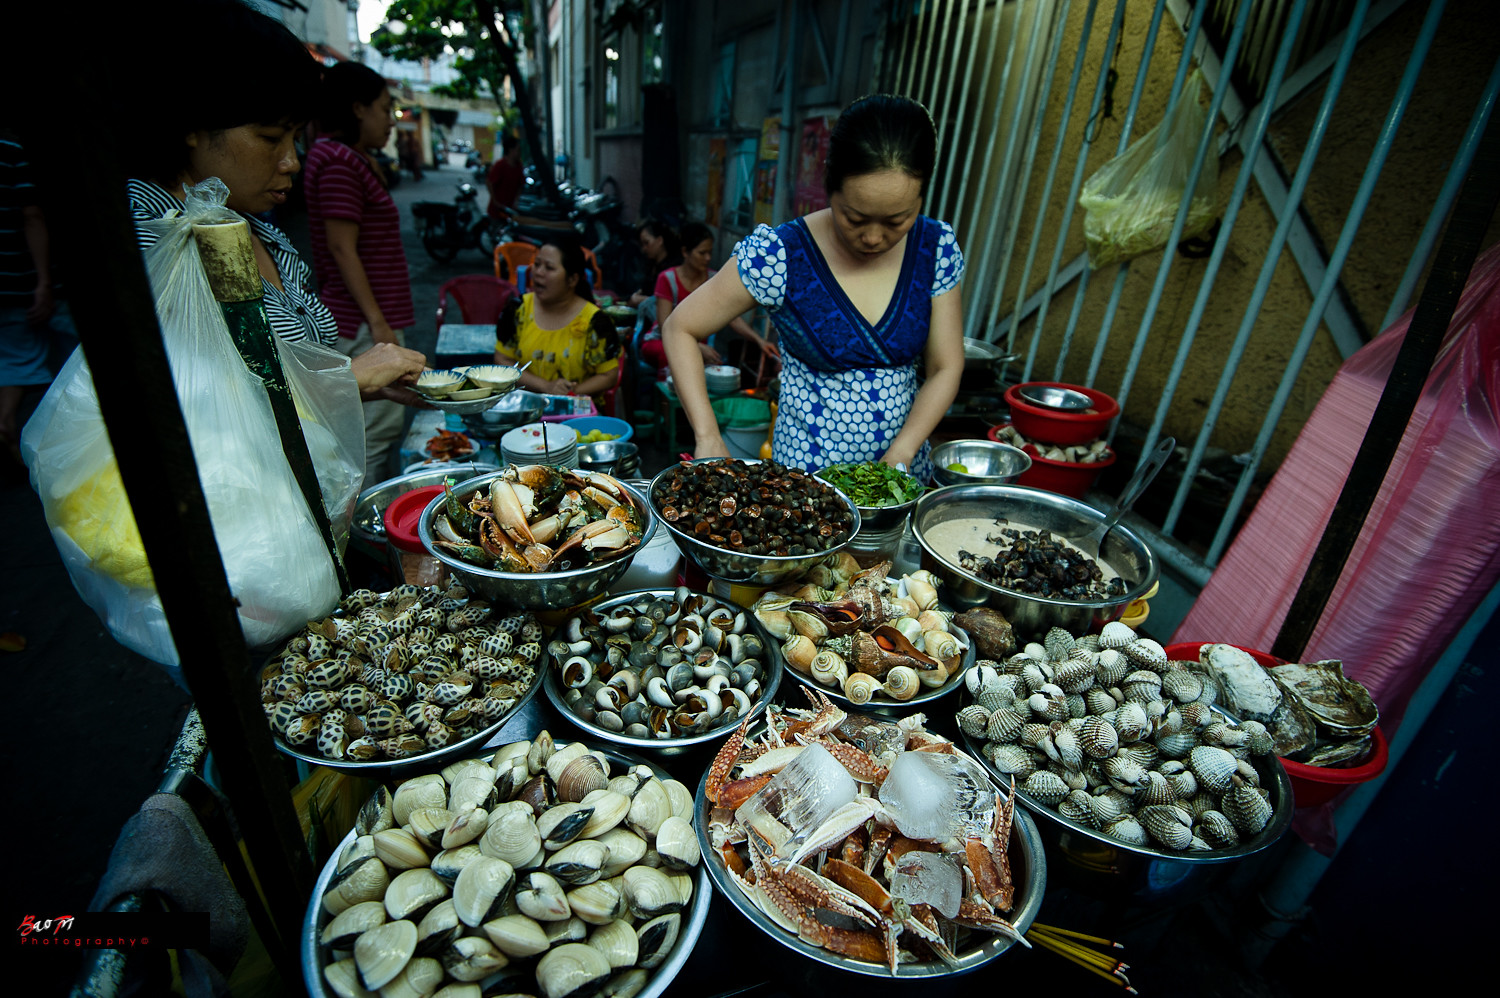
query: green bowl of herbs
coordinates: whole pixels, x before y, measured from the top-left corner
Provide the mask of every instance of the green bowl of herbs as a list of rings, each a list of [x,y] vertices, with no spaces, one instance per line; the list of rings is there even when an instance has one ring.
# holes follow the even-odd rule
[[[819,477],[846,495],[859,508],[862,533],[879,533],[893,529],[901,524],[925,490],[924,486],[915,476],[877,461],[831,465],[817,473]]]

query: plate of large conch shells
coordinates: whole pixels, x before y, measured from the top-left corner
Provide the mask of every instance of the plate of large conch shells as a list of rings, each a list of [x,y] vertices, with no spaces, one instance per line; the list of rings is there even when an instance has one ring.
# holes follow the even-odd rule
[[[888,561],[861,571],[851,557],[847,566],[818,566],[819,572],[793,587],[767,591],[752,608],[758,620],[781,644],[789,675],[832,698],[867,710],[904,708],[937,699],[956,689],[965,670],[974,663],[975,653],[971,637],[953,623],[953,613],[938,604],[936,577],[923,569],[897,578],[890,575]]]

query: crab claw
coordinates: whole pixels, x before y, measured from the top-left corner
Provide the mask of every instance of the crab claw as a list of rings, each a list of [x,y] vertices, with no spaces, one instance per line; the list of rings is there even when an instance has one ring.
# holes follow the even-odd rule
[[[575,531],[554,551],[554,558],[578,546],[591,553],[598,550],[620,550],[632,546],[639,541],[639,537],[633,537],[627,527],[615,520],[604,518],[586,524]]]
[[[516,543],[532,544],[536,543],[528,525],[524,506],[520,495],[512,483],[503,479],[496,479],[491,483],[490,494],[493,515],[501,528]]]

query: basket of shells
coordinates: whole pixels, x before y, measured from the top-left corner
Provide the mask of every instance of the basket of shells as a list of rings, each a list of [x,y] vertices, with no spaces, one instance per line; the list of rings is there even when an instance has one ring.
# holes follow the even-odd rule
[[[861,516],[853,501],[826,482],[805,472],[770,461],[726,458],[684,461],[666,468],[652,481],[649,498],[656,514],[667,527],[685,557],[711,578],[765,588],[796,579],[848,545],[861,528]]]
[[[744,720],[763,711],[779,689],[782,670],[776,643],[749,611],[732,602],[679,587],[674,590],[645,590],[611,598],[565,620],[555,631],[547,650],[553,661],[544,678],[548,698],[568,718],[592,735],[642,750],[674,753],[725,735]]]
[[[939,735],[926,731],[921,713],[895,721],[844,710],[810,689],[811,710],[769,708],[766,723],[751,732],[746,724],[727,742],[703,777],[696,796],[696,825],[704,863],[718,888],[742,914],[776,942],[808,958],[845,971],[878,977],[923,978],[965,973],[990,962],[1020,942],[1040,907],[1046,880],[1042,842],[1034,822],[999,791],[983,767]]]
[[[444,587],[399,586],[384,595],[360,589],[344,599],[333,615],[311,622],[273,655],[261,673],[261,698],[278,750],[307,762],[346,770],[407,769],[476,750],[536,695],[543,631],[532,613],[496,611],[488,602],[473,597],[462,584],[452,579]]]
[[[1263,724],[1238,721],[1217,705],[1218,688],[1211,678],[1170,663],[1161,645],[1114,621],[1099,634],[1076,637],[1058,627],[1003,662],[980,661],[965,679],[972,700],[956,717],[969,747],[1002,779],[1016,784],[1021,801],[1044,820],[1118,849],[1188,863],[1218,863],[1250,855],[1273,843],[1289,824],[1293,809],[1291,789]]]
[[[953,624],[954,615],[938,603],[937,580],[929,571],[919,571],[895,579],[888,575],[890,562],[883,562],[829,589],[810,582],[789,591],[769,591],[753,607],[756,618],[781,644],[781,654],[796,680],[828,693],[832,699],[868,710],[914,706],[943,697],[958,688],[964,672],[975,660],[973,644],[966,632]]]
[[[317,881],[302,931],[304,982],[313,998],[367,994],[462,995],[513,993],[559,998],[607,993],[653,996],[661,992],[685,963],[706,919],[710,889],[693,828],[693,798],[687,788],[642,760],[579,742],[557,745],[546,732],[400,784],[393,794],[383,787],[373,795]]]

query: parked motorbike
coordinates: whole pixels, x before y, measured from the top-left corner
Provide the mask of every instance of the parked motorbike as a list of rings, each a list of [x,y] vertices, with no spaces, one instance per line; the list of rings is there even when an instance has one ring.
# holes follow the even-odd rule
[[[412,207],[424,248],[433,259],[441,263],[451,262],[461,250],[476,248],[488,258],[492,257],[495,246],[504,241],[495,222],[478,207],[478,190],[471,182],[457,184],[458,194],[452,203],[431,201],[415,202]]]

